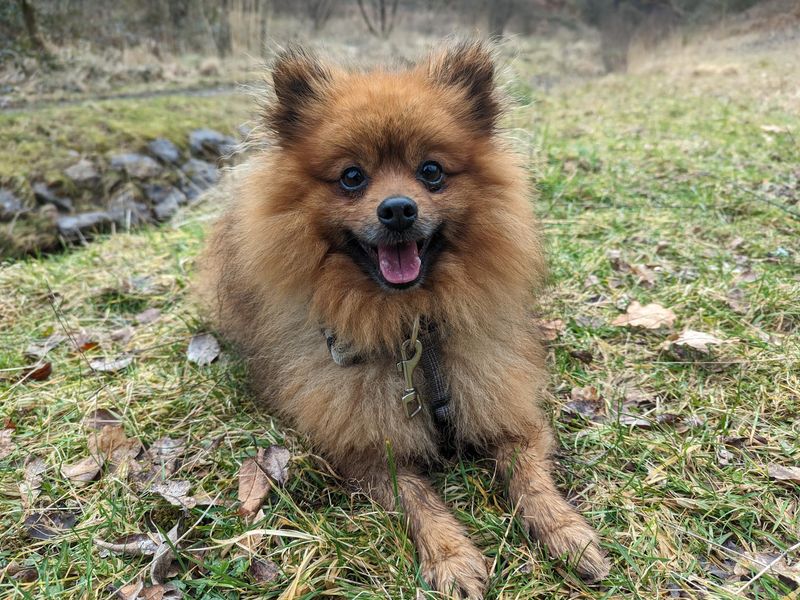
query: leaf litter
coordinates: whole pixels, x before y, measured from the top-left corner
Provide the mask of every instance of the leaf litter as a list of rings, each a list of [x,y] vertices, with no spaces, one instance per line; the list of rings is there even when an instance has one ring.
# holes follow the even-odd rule
[[[718,345],[725,343],[725,341],[711,334],[694,330],[686,329],[682,333],[671,335],[662,345],[662,349],[669,349],[675,346],[681,346],[691,348],[703,353],[710,353],[709,346]]]
[[[113,373],[124,370],[133,362],[133,356],[120,356],[120,357],[113,359],[104,358],[94,359],[89,363],[91,368],[96,372]]]
[[[208,333],[194,335],[191,339],[187,351],[187,360],[200,366],[205,366],[210,364],[217,359],[220,353],[220,348],[219,344],[214,336]]]
[[[612,321],[612,325],[617,326],[640,327],[648,329],[659,329],[662,327],[672,327],[676,318],[675,314],[672,310],[655,303],[651,303],[646,305],[642,305],[637,301],[633,301],[628,307],[625,314],[619,316]]]
[[[147,449],[138,439],[127,437],[119,414],[109,408],[98,408],[84,415],[82,423],[86,436],[87,456],[75,462],[61,465],[61,475],[77,486],[86,485],[100,476],[105,471],[119,471],[131,482],[133,489],[158,494],[171,504],[186,510],[199,505],[227,504],[204,493],[191,495],[192,484],[188,481],[170,479],[180,465],[185,449],[185,440],[166,437],[157,439]],[[181,598],[183,592],[168,580],[176,575],[175,552],[180,540],[177,523],[168,533],[133,533],[108,541],[97,538],[93,541],[103,557],[110,553],[131,556],[152,556],[150,571],[151,586],[137,581],[109,592],[120,598]],[[239,473],[239,513],[248,525],[265,517],[261,506],[273,485],[283,486],[288,478],[288,466],[291,456],[286,448],[276,445],[257,449],[256,456],[245,460]],[[75,525],[78,514],[65,510],[31,513],[23,524],[28,535],[36,539],[47,539],[58,536]],[[254,555],[266,531],[253,530],[253,535],[247,535],[235,544],[245,552],[241,555],[249,559],[248,575],[255,583],[266,584],[279,577],[279,569],[273,562]],[[26,458],[24,480],[20,485],[20,492],[25,491],[33,500],[40,489],[47,466],[42,458],[32,455]]]
[[[776,464],[771,464],[767,466],[769,477],[775,480],[800,484],[800,467],[792,466],[784,466]]]
[[[257,513],[270,491],[273,479],[281,485],[283,483],[277,479],[282,477],[282,468],[278,468],[276,474],[276,467],[280,467],[277,461],[284,459],[283,469],[288,461],[288,451],[272,450],[278,447],[271,446],[267,449],[259,448],[255,457],[246,458],[240,467],[238,479],[238,498],[241,503],[238,514],[243,517],[252,517]],[[275,454],[279,455],[276,459]]]

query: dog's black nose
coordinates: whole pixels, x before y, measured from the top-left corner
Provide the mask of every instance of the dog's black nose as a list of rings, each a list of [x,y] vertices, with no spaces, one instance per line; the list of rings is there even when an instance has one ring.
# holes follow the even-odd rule
[[[398,232],[406,230],[414,224],[418,214],[418,209],[416,203],[409,198],[400,196],[386,198],[378,207],[377,212],[378,219],[389,229]]]

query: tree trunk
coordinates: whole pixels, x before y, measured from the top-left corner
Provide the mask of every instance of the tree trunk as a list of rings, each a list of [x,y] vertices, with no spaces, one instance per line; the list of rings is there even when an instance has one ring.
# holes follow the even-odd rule
[[[231,54],[232,50],[232,42],[230,22],[230,5],[229,0],[221,0],[217,15],[216,40],[217,51],[220,58],[224,58]]]
[[[489,38],[496,39],[502,38],[505,27],[514,12],[514,0],[489,0]]]
[[[36,19],[36,13],[32,4],[27,0],[18,0],[19,6],[21,11],[28,36],[32,48],[38,52],[45,52],[46,49],[38,30]]]

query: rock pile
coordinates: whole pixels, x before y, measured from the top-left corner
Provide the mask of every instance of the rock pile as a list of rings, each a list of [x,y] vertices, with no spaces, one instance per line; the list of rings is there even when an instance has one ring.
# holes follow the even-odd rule
[[[63,177],[57,181],[31,181],[28,196],[0,187],[0,222],[5,225],[0,230],[0,258],[54,250],[66,244],[90,239],[93,234],[135,227],[168,220],[183,206],[191,202],[219,179],[219,166],[231,158],[237,145],[236,139],[209,129],[199,129],[189,133],[186,153],[168,139],[160,138],[150,141],[142,152],[123,152],[103,158],[82,156],[63,171]]]

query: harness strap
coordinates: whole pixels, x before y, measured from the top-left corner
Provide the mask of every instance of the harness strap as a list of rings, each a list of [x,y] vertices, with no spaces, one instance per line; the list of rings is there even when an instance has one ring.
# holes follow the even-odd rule
[[[420,363],[425,376],[426,386],[424,398],[429,405],[435,422],[442,429],[449,428],[451,419],[450,396],[446,381],[443,375],[440,360],[440,353],[441,341],[438,326],[432,322],[427,322],[421,329],[420,336],[423,348]]]
[[[427,320],[420,329],[419,336],[423,348],[420,364],[424,374],[426,384],[423,398],[429,406],[433,419],[446,441],[450,438],[452,414],[450,403],[451,398],[443,372],[440,359],[441,351],[441,336],[437,323]],[[338,366],[345,367],[362,362],[362,357],[349,345],[338,341],[334,332],[328,328],[323,331],[326,340],[327,346],[333,360]]]

